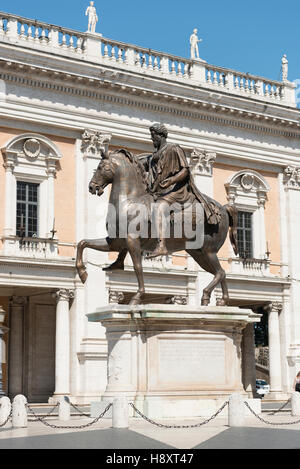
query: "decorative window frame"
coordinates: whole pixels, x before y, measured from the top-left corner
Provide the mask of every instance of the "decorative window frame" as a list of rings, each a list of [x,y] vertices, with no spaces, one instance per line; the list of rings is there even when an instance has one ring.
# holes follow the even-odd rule
[[[54,181],[58,167],[58,163],[62,157],[61,153],[54,143],[49,139],[43,135],[32,133],[25,133],[12,138],[1,149],[6,172],[5,207],[5,215],[4,238],[9,237],[16,236],[16,191],[17,181],[22,181],[32,183],[39,184],[39,189],[38,228],[39,238],[50,238],[54,223]]]
[[[270,191],[270,187],[262,175],[255,171],[251,170],[242,170],[236,173],[227,180],[225,187],[229,204],[235,205],[239,211],[245,211],[253,213],[253,257],[256,259],[265,259],[267,248],[264,210],[268,192]],[[231,257],[235,257],[232,249]]]

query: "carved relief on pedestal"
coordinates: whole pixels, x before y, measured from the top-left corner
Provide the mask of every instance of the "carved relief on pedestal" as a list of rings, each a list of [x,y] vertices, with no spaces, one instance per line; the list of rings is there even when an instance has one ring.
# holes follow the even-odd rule
[[[85,156],[96,157],[101,157],[101,151],[107,151],[109,143],[110,143],[112,136],[111,134],[107,134],[97,131],[89,130],[85,130],[82,136],[82,141],[81,150]]]

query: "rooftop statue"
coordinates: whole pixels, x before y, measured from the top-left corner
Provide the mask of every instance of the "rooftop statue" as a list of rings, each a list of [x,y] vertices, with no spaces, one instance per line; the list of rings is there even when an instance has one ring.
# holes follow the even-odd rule
[[[151,154],[135,156],[125,149],[107,153],[104,148],[101,150],[102,158],[89,186],[90,194],[101,196],[108,185],[112,184],[107,220],[108,237],[102,239],[84,240],[78,244],[76,266],[80,278],[84,284],[88,276],[82,258],[84,249],[89,248],[106,252],[118,252],[119,256],[116,262],[103,270],[113,270],[124,269],[124,261],[128,252],[131,256],[139,287],[130,304],[140,304],[145,295],[142,261],[142,252],[149,252],[149,258],[171,254],[175,252],[186,250],[203,269],[214,275],[213,281],[203,290],[202,305],[209,305],[212,290],[221,282],[223,296],[218,305],[227,305],[229,300],[225,272],[220,265],[217,254],[225,241],[229,230],[231,243],[236,254],[238,253],[237,236],[237,209],[232,205],[223,205],[198,191],[193,179],[184,150],[179,145],[167,143],[168,132],[165,126],[157,123],[149,127],[155,151]]]
[[[199,54],[199,50],[198,43],[200,43],[204,40],[198,38],[198,30],[194,28],[193,33],[190,37],[190,39],[191,59],[195,60],[196,59],[200,59]]]
[[[288,61],[287,56],[285,53],[282,58],[282,67],[281,65],[282,80],[283,82],[288,81]]]
[[[85,15],[88,16],[88,32],[93,33],[95,33],[96,29],[97,21],[98,23],[98,18],[95,6],[94,5],[94,1],[91,1],[90,4],[87,9]]]

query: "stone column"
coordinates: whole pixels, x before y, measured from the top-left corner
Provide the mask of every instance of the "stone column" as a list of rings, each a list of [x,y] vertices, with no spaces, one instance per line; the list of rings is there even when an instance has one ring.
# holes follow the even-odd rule
[[[56,345],[55,368],[55,391],[54,398],[61,396],[65,396],[70,394],[70,320],[69,303],[70,299],[74,297],[74,292],[63,288],[56,293],[57,304],[56,311]]]
[[[54,228],[54,220],[55,216],[54,203],[54,182],[56,175],[56,161],[54,160],[48,160],[47,163],[48,169],[47,167],[48,183],[48,202],[47,225],[47,231],[46,236],[50,238],[51,238],[52,234],[51,230],[55,229]]]
[[[5,169],[5,218],[4,235],[9,236],[14,235],[14,228],[15,224],[14,220],[16,216],[16,210],[13,206],[12,199],[12,191],[15,191],[16,181],[15,182],[14,171],[15,165],[12,157],[6,157],[6,161],[4,165]]]
[[[288,267],[286,270],[290,277],[291,285],[290,309],[289,314],[290,329],[289,342],[286,347],[289,347],[288,354],[289,371],[290,377],[289,381],[291,382],[293,377],[298,371],[298,366],[300,362],[300,317],[299,313],[300,291],[300,252],[299,248],[300,230],[300,167],[288,166],[284,171],[282,176],[283,182],[283,194],[285,203],[283,207],[286,211],[286,240],[286,261],[288,261]]]
[[[5,343],[3,339],[3,336],[8,332],[8,328],[3,325],[5,319],[6,313],[3,309],[4,308],[0,307],[0,397],[1,399],[5,395],[2,370],[3,363],[7,362],[6,361],[5,354]]]
[[[23,393],[23,367],[24,345],[24,312],[26,304],[26,297],[13,296],[10,300],[10,307],[9,322],[10,326],[9,347],[9,366],[8,370],[9,390],[9,395],[12,399],[17,395]]]
[[[281,351],[280,336],[279,319],[279,315],[282,309],[282,304],[275,302],[265,306],[268,313],[268,327],[269,349],[269,362],[270,384],[270,393],[267,397],[276,398],[280,398],[282,391],[281,363]]]
[[[243,337],[242,347],[243,361],[243,383],[245,391],[248,393],[248,397],[254,397],[256,389],[256,379],[255,356],[254,329],[253,324],[248,324],[244,330]]]

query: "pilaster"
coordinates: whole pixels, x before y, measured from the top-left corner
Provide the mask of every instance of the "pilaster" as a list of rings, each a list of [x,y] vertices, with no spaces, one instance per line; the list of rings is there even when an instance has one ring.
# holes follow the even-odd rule
[[[55,364],[55,392],[54,397],[50,400],[52,401],[56,399],[60,396],[65,396],[70,394],[70,317],[69,304],[70,300],[74,298],[74,293],[72,290],[62,289],[56,293],[56,299],[57,303],[56,310],[56,341]]]

